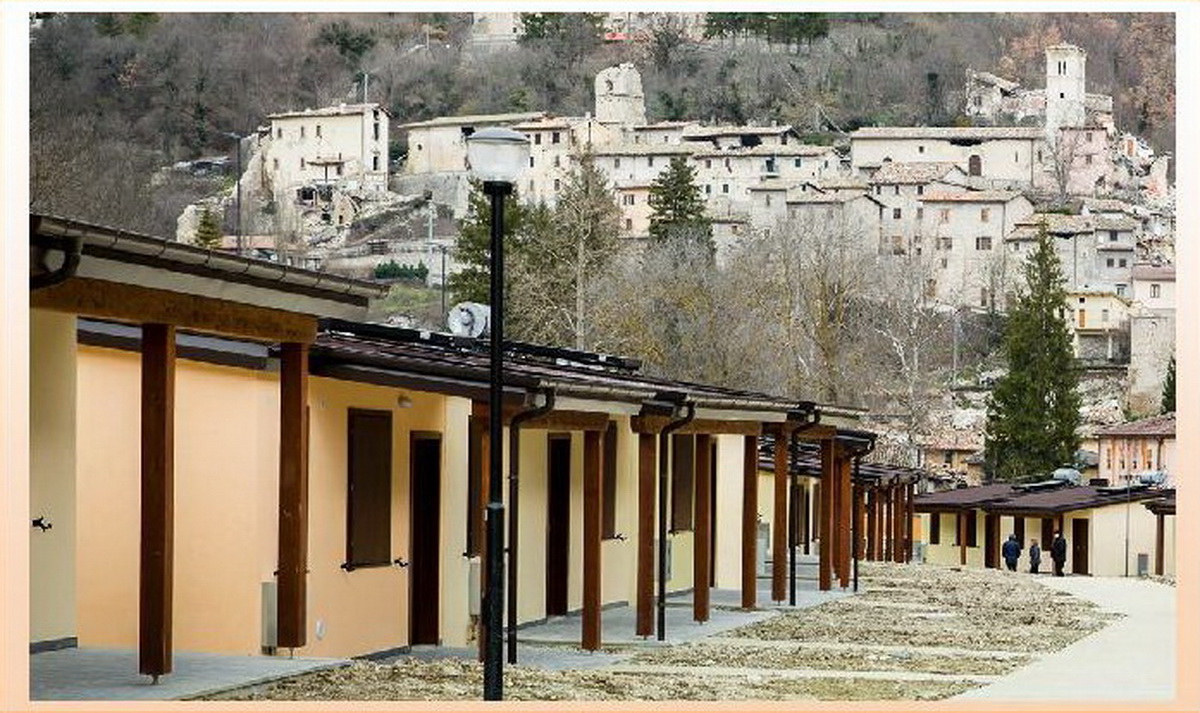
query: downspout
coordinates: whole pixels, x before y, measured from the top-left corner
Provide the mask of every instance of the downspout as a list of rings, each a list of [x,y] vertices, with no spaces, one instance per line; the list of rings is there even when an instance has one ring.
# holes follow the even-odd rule
[[[658,511],[658,593],[656,605],[657,611],[657,641],[665,641],[666,551],[667,527],[666,523],[667,511],[666,505],[667,489],[669,441],[668,436],[673,432],[693,421],[695,417],[695,404],[687,403],[685,416],[674,420],[665,425],[660,434],[659,454]]]
[[[853,585],[853,591],[858,592],[859,558],[859,535],[857,531],[858,521],[858,514],[856,510],[852,515],[851,522],[851,543],[853,563],[852,571]],[[853,486],[856,491],[859,487],[861,472],[861,458],[874,450],[876,439],[872,438],[868,446],[861,450],[856,452],[854,456],[854,467]],[[911,530],[911,517],[908,526]],[[852,501],[857,500],[852,497]]]
[[[519,428],[522,423],[549,413],[555,406],[555,390],[551,387],[543,389],[544,404],[515,413],[511,420],[509,430],[509,445],[510,471],[509,476],[508,565],[507,600],[508,633],[507,644],[507,659],[510,664],[517,664],[517,621],[518,617],[517,598],[518,590],[517,581],[518,549],[519,455]]]
[[[77,234],[69,236],[39,236],[39,264],[48,271],[30,277],[30,290],[34,291],[59,284],[74,276],[80,263],[83,245],[83,238]],[[45,262],[46,254],[50,248],[60,250],[64,253],[64,261],[62,265],[52,271]],[[36,231],[36,226],[31,226],[31,230]]]
[[[797,504],[795,498],[798,488],[790,488],[788,529],[789,533],[788,551],[789,569],[789,606],[796,606],[796,557],[795,548],[797,544],[798,534],[795,529]],[[791,461],[794,456],[798,433],[818,425],[822,416],[818,408],[805,406],[805,421],[791,431],[788,444],[789,456],[789,479],[795,487],[797,475],[790,472]]]

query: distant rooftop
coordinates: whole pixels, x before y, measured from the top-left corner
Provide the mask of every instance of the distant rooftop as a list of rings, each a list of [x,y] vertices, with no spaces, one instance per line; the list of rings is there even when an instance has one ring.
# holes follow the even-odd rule
[[[956,164],[949,162],[885,162],[871,177],[869,182],[880,184],[920,184],[929,183],[942,178],[957,168]]]
[[[1022,196],[1019,192],[1011,191],[979,191],[945,192],[928,192],[919,199],[926,203],[937,202],[962,202],[985,203],[1006,203]]]
[[[356,104],[341,104],[334,106],[270,114],[267,118],[272,120],[277,119],[334,116],[361,114],[367,111],[379,110],[392,117],[387,108],[377,103],[358,103]]]
[[[956,140],[980,140],[1013,139],[1035,140],[1044,137],[1043,129],[1035,127],[863,127],[851,133],[851,139],[894,139],[898,138]]]
[[[1151,417],[1103,428],[1097,429],[1095,435],[1099,437],[1134,436],[1167,436],[1174,437],[1176,433],[1176,422],[1175,413],[1171,413]]]
[[[546,112],[533,112],[479,115],[470,115],[439,117],[424,121],[402,124],[400,128],[408,129],[415,128],[424,128],[444,126],[491,125],[517,124],[546,118]]]

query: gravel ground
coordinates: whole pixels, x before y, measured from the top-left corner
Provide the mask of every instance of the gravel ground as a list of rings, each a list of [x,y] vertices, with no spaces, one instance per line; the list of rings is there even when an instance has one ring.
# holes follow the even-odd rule
[[[1040,585],[1032,576],[997,571],[883,563],[861,563],[861,594],[800,611],[786,613],[721,634],[720,639],[633,652],[620,671],[606,669],[550,671],[528,666],[505,667],[505,699],[512,700],[932,700],[950,697],[980,684],[966,677],[1002,675],[1032,662],[1034,655],[1056,650],[1106,625],[1113,617],[1090,603]],[[220,700],[479,700],[482,684],[482,666],[475,660],[402,658],[390,663],[355,662],[352,666],[294,677],[263,686],[230,691],[209,698]],[[653,672],[649,667],[696,667],[697,674]],[[906,680],[906,674],[945,674],[940,680]],[[967,649],[961,653],[931,650],[934,646]],[[900,650],[870,647],[903,646]],[[644,673],[628,669],[646,666]],[[805,642],[791,647],[787,641]]]

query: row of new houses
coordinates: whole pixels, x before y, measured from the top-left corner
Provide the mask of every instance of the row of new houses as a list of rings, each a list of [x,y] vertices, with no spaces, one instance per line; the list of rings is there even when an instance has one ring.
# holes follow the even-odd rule
[[[31,456],[30,627],[34,649],[65,645],[139,649],[142,674],[168,674],[178,649],[248,654],[299,647],[307,655],[358,655],[432,642],[461,647],[475,639],[488,449],[505,445],[509,552],[508,627],[582,609],[582,645],[598,649],[602,607],[623,601],[637,607],[637,633],[652,634],[656,579],[670,592],[693,589],[696,619],[707,619],[709,587],[740,589],[744,606],[756,606],[759,519],[769,530],[773,598],[783,599],[787,522],[796,522],[804,545],[820,541],[820,586],[849,586],[851,515],[874,522],[872,556],[911,557],[915,472],[878,466],[851,467],[870,447],[871,435],[852,428],[857,412],[763,395],[649,378],[630,359],[512,344],[506,351],[506,444],[490,444],[487,435],[488,358],[475,341],[352,322],[381,287],[48,216],[34,216],[31,225]],[[807,469],[788,455],[796,439],[812,444]],[[656,542],[665,548],[664,579],[655,575]]]

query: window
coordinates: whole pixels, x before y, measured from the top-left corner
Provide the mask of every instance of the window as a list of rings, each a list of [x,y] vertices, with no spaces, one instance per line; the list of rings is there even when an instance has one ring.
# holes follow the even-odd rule
[[[992,236],[980,236],[976,238],[975,243],[976,250],[987,251],[992,249]]]
[[[561,140],[561,132],[552,132],[551,141],[552,144],[559,144]]]
[[[388,411],[349,409],[348,414],[348,452],[346,564],[353,567],[391,565],[391,553],[392,413]]]
[[[625,228],[628,232],[632,230],[632,220],[626,217],[625,222]]]
[[[342,176],[343,174],[343,164],[337,164],[336,167],[336,175],[338,176]]]
[[[553,159],[553,165],[557,168],[561,166],[561,162],[560,158],[562,157],[555,155]]]
[[[655,157],[651,156],[647,158],[647,163],[648,167],[653,167],[654,165],[654,158]]]
[[[776,164],[774,158],[770,158],[765,161],[765,172],[770,173],[776,172]]]
[[[800,158],[795,158],[794,161],[794,167],[797,168],[801,168],[802,166],[802,159]]]
[[[705,193],[707,194],[711,194],[712,190],[711,189],[711,184],[706,184],[705,187]]]
[[[931,297],[935,296],[936,292],[936,279],[930,278],[926,280],[925,287],[925,294],[927,297]]]
[[[891,253],[894,255],[904,255],[906,251],[905,248],[903,236],[899,235],[894,235],[891,239]]]
[[[987,307],[989,304],[989,291],[986,287],[982,287],[980,293],[980,307]]]
[[[555,178],[553,182],[554,191],[559,191],[560,189],[560,179]]]
[[[534,144],[537,145],[541,145],[542,141],[542,135],[539,133],[535,133],[533,137],[534,139]]]
[[[301,139],[305,138],[305,128],[302,124],[299,128],[299,136]]]
[[[894,221],[901,219],[902,214],[902,210],[899,208],[893,208],[892,213]]]
[[[283,135],[283,128],[281,127],[277,127],[277,129],[276,138],[281,139],[282,139]]]
[[[1086,309],[1080,308],[1077,313],[1078,323],[1078,328],[1086,328]]]
[[[729,193],[729,184],[722,184],[722,193],[727,194]]]
[[[966,547],[977,547],[977,532],[976,511],[972,510],[965,513],[966,525]]]
[[[380,124],[377,120],[373,125],[373,139],[377,141],[380,139]]]
[[[1119,296],[1124,296],[1126,292],[1127,285],[1123,284],[1116,284],[1116,294]]]
[[[1107,324],[1109,321],[1109,309],[1102,309],[1102,315],[1101,320],[1103,324]]]
[[[918,145],[918,153],[922,155],[925,151],[925,147],[922,145]]]
[[[952,236],[941,236],[939,239],[939,249],[944,250],[952,250],[953,244],[953,240]],[[942,265],[945,267],[945,264]]]
[[[988,223],[990,219],[990,208],[981,208],[980,213],[980,221],[984,223]]]
[[[300,159],[300,169],[302,169],[303,170],[306,166],[305,160],[302,156]]]
[[[948,223],[950,220],[950,209],[940,209],[939,220],[940,223]]]
[[[765,205],[767,206],[771,206],[772,202],[772,198],[770,193],[768,192],[769,193],[764,193],[764,197]]]
[[[1093,155],[1089,154],[1084,157],[1085,159],[1085,165],[1092,165],[1093,161]]]
[[[1037,160],[1040,164],[1043,160],[1043,154],[1041,149],[1040,148],[1037,152]]]
[[[321,125],[316,123],[315,128],[315,135],[318,139],[322,136],[322,132]]]
[[[535,158],[531,155],[529,158],[529,165],[531,168],[534,167]]]
[[[671,531],[691,530],[693,526],[693,497],[695,446],[695,437],[691,435],[672,435],[671,472]]]
[[[731,167],[731,161],[729,158],[725,158],[724,161],[724,166],[728,171]]]
[[[603,436],[602,451],[602,539],[613,539],[617,536],[616,525],[617,463],[618,439],[617,422],[610,421]]]
[[[1106,259],[1106,267],[1111,268],[1115,267],[1115,259],[1110,257]]]
[[[705,162],[705,168],[709,168],[709,170],[712,166],[712,162],[711,159],[706,159]]]
[[[1014,162],[1019,163],[1020,159],[1020,157],[1019,152],[1014,152]]]
[[[894,188],[894,195],[899,195],[900,193],[900,189],[899,185],[895,185]]]
[[[875,191],[876,195],[881,195],[882,187],[883,186],[878,185],[875,187]]]
[[[1117,242],[1119,234],[1117,230],[1109,230],[1108,233],[1108,238],[1109,242]]]
[[[940,513],[935,512],[930,514],[930,519],[929,544],[934,545],[940,544],[940,529],[941,525],[940,520]]]
[[[982,161],[980,155],[971,155],[968,160],[968,176],[980,176],[982,172]]]
[[[380,166],[379,156],[375,154],[372,158],[372,171],[378,171]]]
[[[1127,267],[1127,259],[1125,258],[1120,258],[1118,261],[1118,266],[1119,268],[1123,268]]]
[[[1157,298],[1161,297],[1161,285],[1156,283],[1150,285],[1152,298]]]
[[[621,160],[620,157],[615,157],[614,160],[614,168],[620,168],[621,164]]]
[[[922,220],[923,218],[923,207],[918,207],[916,210],[916,216],[917,220]]]
[[[924,194],[924,186],[922,185],[918,185],[917,187],[917,191],[916,191],[919,196]]]
[[[273,162],[273,168],[278,171],[279,165],[279,159],[274,157]]]
[[[1093,138],[1093,136],[1092,132],[1085,132],[1085,140],[1087,143],[1091,143]]]

